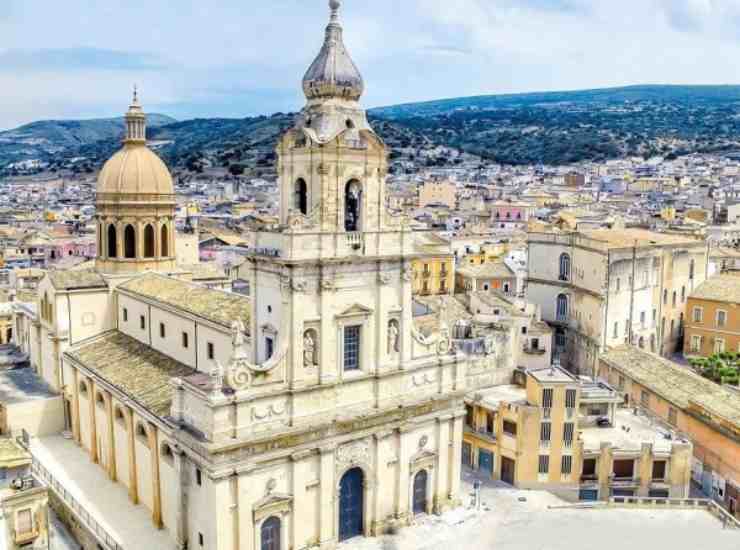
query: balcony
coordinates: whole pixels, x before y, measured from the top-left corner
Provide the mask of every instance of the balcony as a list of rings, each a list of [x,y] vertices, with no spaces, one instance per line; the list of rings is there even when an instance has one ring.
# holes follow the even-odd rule
[[[546,353],[546,349],[538,347],[533,347],[527,344],[524,344],[523,348],[523,352],[527,354],[538,355],[543,355]]]
[[[638,486],[640,483],[640,478],[636,477],[628,476],[618,477],[612,473],[609,478],[610,486],[615,487],[627,487]]]
[[[37,526],[30,530],[21,531],[13,530],[13,540],[17,546],[22,546],[31,542],[35,540],[40,535],[40,531]]]
[[[580,482],[583,483],[594,483],[598,482],[598,475],[595,473],[591,474],[582,474],[580,478]]]

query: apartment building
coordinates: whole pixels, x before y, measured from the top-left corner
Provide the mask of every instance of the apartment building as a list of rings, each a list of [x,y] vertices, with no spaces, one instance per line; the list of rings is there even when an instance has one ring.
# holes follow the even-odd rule
[[[517,292],[517,279],[516,275],[504,261],[495,261],[476,265],[463,265],[457,268],[455,277],[456,288],[458,292],[472,291],[487,291],[496,290],[508,295],[515,295]]]
[[[700,285],[688,298],[686,313],[686,337],[684,343],[684,353],[687,355],[707,357],[711,355],[728,351],[739,352],[740,346],[740,277],[733,275],[723,275],[709,279]]]
[[[419,187],[419,194],[418,207],[423,208],[429,205],[444,205],[452,209],[456,208],[457,202],[457,188],[456,184],[450,181],[431,181],[425,183]]]
[[[644,416],[620,407],[622,400],[617,390],[605,383],[576,377],[564,369],[556,366],[526,371],[524,386],[512,385],[499,386],[477,392],[466,399],[466,424],[463,439],[463,462],[497,479],[518,487],[549,490],[568,500],[605,500],[613,496],[647,496],[660,498],[687,497],[691,473],[691,443],[677,438],[669,439]]]
[[[600,359],[599,375],[605,380],[614,385],[625,395],[628,403],[647,411],[666,427],[685,436],[693,442],[693,479],[717,501],[723,503],[735,517],[740,517],[740,392],[716,384],[700,376],[687,368],[639,349],[632,346],[621,346],[602,355]]]
[[[641,229],[618,229],[571,232],[567,234],[528,233],[528,250],[527,300],[541,306],[543,319],[555,328],[555,352],[563,365],[575,372],[595,373],[599,351],[627,343],[632,343],[644,349],[666,355],[682,349],[685,305],[688,297],[706,278],[708,249],[704,241],[689,236],[652,232]]]

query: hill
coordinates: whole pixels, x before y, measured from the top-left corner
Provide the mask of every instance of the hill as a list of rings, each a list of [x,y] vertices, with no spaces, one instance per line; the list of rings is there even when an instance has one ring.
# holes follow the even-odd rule
[[[499,95],[458,98],[377,108],[369,111],[374,127],[392,149],[395,158],[414,160],[422,157],[427,165],[441,166],[455,162],[443,152],[428,156],[439,144],[504,164],[566,164],[584,161],[599,161],[627,156],[680,155],[696,152],[724,152],[740,150],[740,86],[668,86],[652,85],[590,90]],[[246,170],[271,169],[274,163],[274,146],[279,135],[292,124],[294,114],[278,113],[274,115],[235,119],[200,119],[177,122],[160,115],[150,115],[148,136],[152,144],[171,166],[197,171],[206,166],[243,166]],[[123,128],[121,119],[91,121],[50,121],[31,124],[9,132],[0,133],[0,174],[16,161],[44,162],[51,169],[70,168],[92,172],[118,147]]]

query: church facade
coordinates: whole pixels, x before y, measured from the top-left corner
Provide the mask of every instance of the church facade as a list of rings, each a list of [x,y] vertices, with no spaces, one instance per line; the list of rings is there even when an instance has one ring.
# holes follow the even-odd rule
[[[149,509],[154,525],[169,532],[174,547],[225,550],[281,550],[326,549],[357,536],[373,536],[411,522],[417,514],[440,513],[459,504],[465,392],[510,380],[520,329],[501,320],[498,307],[461,325],[440,314],[422,328],[415,323],[412,296],[413,263],[422,259],[407,221],[386,211],[387,147],[371,127],[359,102],[365,83],[345,48],[339,16],[340,1],[330,0],[331,16],[320,52],[302,80],[307,105],[277,145],[280,198],[280,227],[253,235],[254,252],[238,270],[254,291],[251,298],[203,286],[177,265],[174,223],[174,188],[167,168],[145,145],[145,117],[136,97],[128,113],[125,145],[100,172],[97,197],[98,259],[94,270],[49,273],[39,287],[38,316],[19,314],[16,327],[39,373],[64,395],[66,420],[74,440],[112,480],[125,486],[132,501]]]

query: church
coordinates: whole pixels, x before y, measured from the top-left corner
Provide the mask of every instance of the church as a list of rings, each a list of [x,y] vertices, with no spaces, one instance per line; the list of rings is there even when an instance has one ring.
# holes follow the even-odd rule
[[[411,522],[417,514],[441,513],[461,503],[459,494],[465,393],[510,378],[513,347],[521,344],[493,321],[471,338],[471,327],[451,325],[441,318],[422,329],[414,323],[412,293],[413,262],[422,259],[408,221],[386,211],[387,147],[370,125],[360,101],[365,85],[343,42],[339,0],[330,0],[330,17],[321,50],[302,80],[307,104],[277,145],[281,225],[255,234],[253,251],[238,271],[253,290],[251,298],[200,284],[196,275],[178,265],[174,186],[167,167],[146,145],[146,117],[136,96],[126,116],[124,147],[103,166],[97,186],[97,258],[94,269],[49,272],[39,286],[38,316],[17,317],[20,342],[42,377],[64,396],[66,424],[74,440],[111,480],[125,486],[131,501],[148,509],[154,525],[168,532],[176,548],[224,550],[278,550],[327,549],[356,536],[376,536]],[[461,339],[477,347],[463,354]]]

